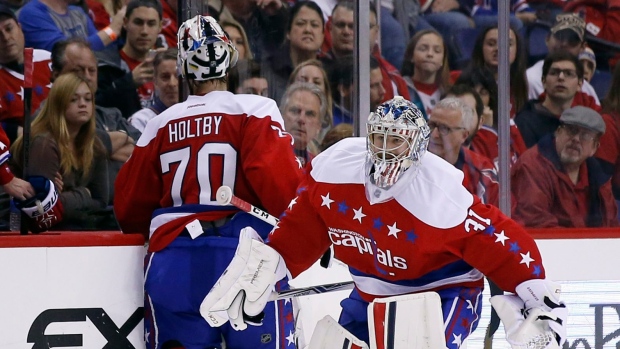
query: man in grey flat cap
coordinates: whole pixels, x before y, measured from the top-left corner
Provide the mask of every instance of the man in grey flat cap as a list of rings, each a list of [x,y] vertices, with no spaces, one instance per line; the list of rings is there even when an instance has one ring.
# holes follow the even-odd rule
[[[512,167],[511,178],[511,188],[514,200],[513,205],[513,219],[527,227],[545,228],[550,227],[601,227],[618,226],[616,203],[613,196],[609,176],[603,172],[598,161],[593,157],[600,144],[599,139],[605,132],[605,122],[600,114],[588,107],[578,106],[565,110],[560,117],[560,125],[555,132],[544,137],[536,145],[525,152]]]

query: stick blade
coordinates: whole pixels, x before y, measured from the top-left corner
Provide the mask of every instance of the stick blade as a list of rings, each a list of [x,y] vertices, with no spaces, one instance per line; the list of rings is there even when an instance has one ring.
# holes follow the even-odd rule
[[[222,186],[217,190],[216,195],[216,199],[219,204],[223,206],[225,205],[229,205],[231,202],[232,196],[233,196],[231,187],[226,186]]]

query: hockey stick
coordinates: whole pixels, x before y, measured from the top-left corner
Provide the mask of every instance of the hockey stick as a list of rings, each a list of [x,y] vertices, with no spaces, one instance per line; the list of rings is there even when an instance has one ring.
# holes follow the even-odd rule
[[[321,285],[311,286],[307,287],[284,290],[277,293],[273,293],[269,300],[279,300],[297,297],[313,295],[337,291],[345,290],[349,290],[354,288],[354,284],[351,280],[347,282],[343,282]]]
[[[23,156],[22,160],[23,164],[22,178],[27,179],[29,174],[29,161],[30,139],[31,106],[32,95],[33,77],[34,62],[33,61],[33,48],[24,48],[24,91],[23,106],[24,110],[23,123]],[[20,234],[24,235],[28,234],[28,223],[27,216],[22,211],[21,215]]]
[[[274,226],[278,225],[279,219],[265,211],[257,207],[252,205],[244,200],[237,197],[232,193],[232,189],[227,186],[221,186],[216,193],[216,200],[221,205],[227,205],[231,204],[241,210]],[[280,294],[294,293],[299,290],[302,294],[290,296],[282,296],[283,298],[287,298],[312,294],[315,294],[340,290],[352,289],[354,284],[352,281],[348,282],[322,285],[290,290],[281,292]],[[328,249],[321,258],[320,263],[322,267],[327,268],[331,259],[331,249]],[[330,289],[330,287],[334,287],[334,289]]]
[[[279,219],[265,211],[259,208],[252,205],[244,200],[237,197],[232,193],[232,189],[227,186],[221,186],[216,193],[216,198],[217,202],[221,205],[227,205],[231,204],[241,210],[274,226],[278,225]]]

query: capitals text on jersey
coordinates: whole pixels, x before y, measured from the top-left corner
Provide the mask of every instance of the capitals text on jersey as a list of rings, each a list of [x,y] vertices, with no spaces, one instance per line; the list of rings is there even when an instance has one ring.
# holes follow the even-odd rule
[[[383,265],[400,269],[406,270],[407,266],[406,259],[398,256],[392,256],[392,252],[388,249],[384,251],[378,247],[376,241],[370,239],[356,232],[329,227],[328,232],[331,242],[335,245],[339,245],[357,248],[360,254],[368,253],[372,255],[375,254],[378,262]]]

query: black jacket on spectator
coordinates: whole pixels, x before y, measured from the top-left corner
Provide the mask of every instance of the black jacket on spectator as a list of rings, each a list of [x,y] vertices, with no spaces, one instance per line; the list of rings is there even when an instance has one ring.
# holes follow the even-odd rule
[[[255,9],[251,16],[246,20],[235,17],[234,19],[242,25],[248,38],[248,43],[253,54],[255,61],[259,62],[268,55],[269,52],[276,51],[284,41],[286,34],[287,26],[289,19],[289,7],[285,5],[281,7],[279,11],[272,16],[268,16],[259,9]]]
[[[261,68],[262,75],[267,79],[268,85],[269,97],[275,100],[279,104],[283,95],[288,85],[288,80],[294,69],[290,56],[290,46],[287,41],[280,49],[272,51],[263,61]]]
[[[560,124],[559,116],[553,114],[543,107],[542,106],[542,100],[530,100],[515,116],[514,121],[521,134],[527,148],[530,148],[538,143],[538,141],[546,135],[554,132]]]
[[[118,108],[121,112],[123,117],[127,119],[142,108],[136,85],[134,83],[131,71],[127,65],[122,59],[118,51],[115,46],[109,46],[106,50],[96,53],[98,60],[98,87],[96,95],[96,105],[111,108]]]

